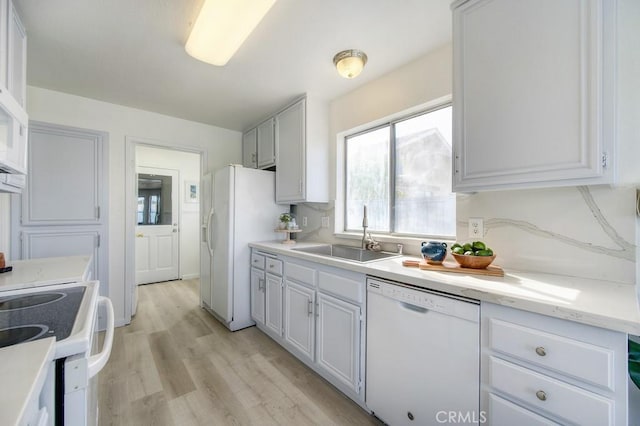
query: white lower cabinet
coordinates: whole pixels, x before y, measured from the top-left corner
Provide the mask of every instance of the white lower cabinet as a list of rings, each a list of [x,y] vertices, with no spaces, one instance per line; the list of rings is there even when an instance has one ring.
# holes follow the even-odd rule
[[[557,424],[610,426],[626,426],[631,424],[628,419],[627,338],[626,334],[483,302],[481,306],[482,348],[481,371],[482,392],[481,406],[490,425],[540,425]]]
[[[265,322],[265,299],[266,285],[265,272],[256,268],[251,268],[250,278],[251,296],[251,315],[254,321],[264,324]]]
[[[258,327],[342,392],[361,406],[366,408],[364,398],[365,336],[364,338],[366,281],[365,275],[302,260],[279,256],[283,263],[282,278],[270,272],[269,262],[276,258],[275,254],[259,252],[267,257],[264,291],[259,288],[262,270],[258,267],[261,263],[254,251],[251,283],[252,287],[251,296],[252,315]],[[264,306],[264,322],[260,321],[261,315],[261,306]]]
[[[282,336],[282,308],[283,282],[282,277],[267,273],[265,281],[265,326],[272,332]]]
[[[355,393],[360,393],[360,352],[362,311],[361,307],[322,293],[318,293],[317,307],[318,311],[317,327],[317,361],[318,367],[338,380]]]
[[[491,424],[494,426],[550,426],[559,424],[536,414],[490,392],[488,398],[488,409],[492,416],[492,420]]]
[[[315,290],[303,286],[295,283],[289,280],[285,280],[285,301],[284,310],[285,324],[284,328],[285,332],[284,337],[285,341],[289,344],[303,356],[312,361],[314,360],[315,317]]]

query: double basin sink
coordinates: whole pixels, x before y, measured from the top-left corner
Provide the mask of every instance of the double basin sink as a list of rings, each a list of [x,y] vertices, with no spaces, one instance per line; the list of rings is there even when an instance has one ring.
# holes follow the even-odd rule
[[[293,248],[292,250],[328,257],[359,262],[362,263],[386,259],[401,256],[397,253],[379,252],[371,251],[356,247],[340,245],[331,245],[327,244],[317,246],[298,248]]]

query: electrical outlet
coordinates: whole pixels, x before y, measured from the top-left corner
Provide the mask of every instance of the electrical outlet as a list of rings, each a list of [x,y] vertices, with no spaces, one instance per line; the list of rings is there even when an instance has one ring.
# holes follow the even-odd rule
[[[321,220],[322,220],[321,226],[324,228],[329,228],[329,216],[323,216]]]
[[[308,220],[306,216],[303,216],[302,219],[302,224],[300,224],[304,227],[307,227],[308,225]]]
[[[468,238],[475,238],[480,239],[484,237],[484,233],[483,218],[469,218],[468,223]]]

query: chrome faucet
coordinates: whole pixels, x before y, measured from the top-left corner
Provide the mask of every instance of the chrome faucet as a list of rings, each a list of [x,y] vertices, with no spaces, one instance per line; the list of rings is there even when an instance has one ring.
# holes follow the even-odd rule
[[[366,250],[366,245],[367,241],[366,240],[368,224],[367,213],[367,209],[366,205],[364,205],[363,222],[362,220],[363,234],[361,248]]]

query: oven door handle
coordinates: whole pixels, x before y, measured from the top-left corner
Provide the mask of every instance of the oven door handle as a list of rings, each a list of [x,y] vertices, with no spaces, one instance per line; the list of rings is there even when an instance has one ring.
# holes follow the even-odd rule
[[[93,377],[102,370],[102,368],[106,365],[111,353],[114,335],[114,327],[115,323],[114,318],[114,312],[112,303],[109,298],[100,296],[98,299],[98,305],[104,305],[107,312],[107,320],[106,333],[102,349],[98,354],[89,357],[87,371],[89,378]]]

